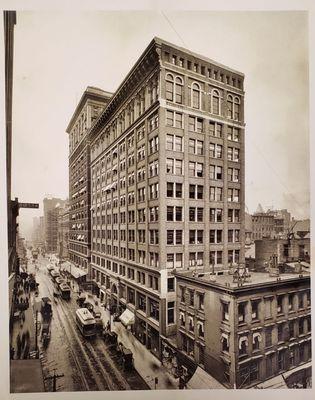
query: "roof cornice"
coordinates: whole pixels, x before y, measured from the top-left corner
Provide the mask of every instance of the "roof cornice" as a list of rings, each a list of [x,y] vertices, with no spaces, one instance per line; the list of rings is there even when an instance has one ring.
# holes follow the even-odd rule
[[[151,70],[159,64],[160,58],[160,45],[156,43],[156,39],[153,39],[137,61],[126,77],[115,92],[107,106],[92,126],[90,132],[90,137],[91,141],[95,137],[117,110],[131,90],[134,89],[137,84],[144,79],[144,76],[151,72]],[[146,68],[151,65],[153,67],[149,70]]]
[[[104,91],[101,89],[88,86],[86,90],[84,91],[78,104],[75,109],[75,110],[67,127],[65,131],[69,134],[75,122],[83,108],[88,100],[100,101],[106,104],[106,100],[109,101],[113,94],[109,92]]]

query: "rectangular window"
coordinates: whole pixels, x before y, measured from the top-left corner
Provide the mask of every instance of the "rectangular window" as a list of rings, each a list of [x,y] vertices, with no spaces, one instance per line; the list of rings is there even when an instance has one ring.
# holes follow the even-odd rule
[[[245,322],[246,303],[239,303],[238,306],[238,322],[241,323]]]
[[[278,314],[284,313],[283,312],[283,301],[284,297],[283,295],[279,295],[278,297],[277,295],[277,310]]]
[[[222,317],[223,321],[229,321],[229,303],[222,302]]]
[[[172,302],[168,302],[168,308],[167,312],[168,320],[168,324],[171,324],[175,322],[175,303],[173,300]]]
[[[294,293],[293,295],[292,293],[288,295],[288,310],[291,311],[293,310],[294,304]]]
[[[175,279],[172,277],[173,278],[168,278],[167,283],[167,288],[168,292],[174,292],[175,290],[175,282],[174,284]]]
[[[272,328],[267,328],[265,331],[265,346],[268,347],[272,346]]]
[[[203,132],[203,119],[201,118],[190,116],[189,115],[188,123],[188,127],[189,131],[201,133]]]

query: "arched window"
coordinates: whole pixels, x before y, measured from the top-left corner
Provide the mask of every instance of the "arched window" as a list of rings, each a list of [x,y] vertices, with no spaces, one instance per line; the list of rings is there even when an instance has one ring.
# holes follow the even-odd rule
[[[192,84],[191,93],[191,106],[194,108],[200,109],[200,105],[201,101],[200,102],[201,93],[199,84],[195,83]]]
[[[233,117],[233,97],[230,95],[228,95],[227,98],[227,118],[228,118],[232,119]]]
[[[212,96],[211,100],[212,110],[211,110],[213,114],[220,115],[220,93],[216,90],[214,89],[212,92]]]
[[[175,80],[175,102],[179,104],[182,104],[183,102],[183,82],[182,78],[178,77],[176,77]]]
[[[238,121],[240,120],[240,101],[239,97],[236,97],[235,95],[234,100],[234,119]]]
[[[174,79],[173,75],[169,74],[167,74],[166,77],[166,100],[170,101],[174,101]]]

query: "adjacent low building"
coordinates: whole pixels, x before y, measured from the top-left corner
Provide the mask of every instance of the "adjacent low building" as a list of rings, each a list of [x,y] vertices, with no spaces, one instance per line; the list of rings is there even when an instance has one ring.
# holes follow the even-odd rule
[[[199,365],[228,388],[247,388],[289,370],[294,371],[295,367],[304,368],[311,359],[311,320],[310,297],[310,275],[306,272],[299,274],[291,273],[281,274],[277,277],[272,276],[267,272],[253,272],[250,276],[244,271],[239,270],[233,275],[226,275],[215,276],[208,273],[175,272],[177,300],[176,305],[178,359],[188,369]]]

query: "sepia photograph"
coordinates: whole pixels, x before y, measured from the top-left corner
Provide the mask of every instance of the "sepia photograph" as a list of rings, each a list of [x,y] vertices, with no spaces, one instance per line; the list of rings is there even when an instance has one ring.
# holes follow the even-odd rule
[[[309,27],[308,10],[130,10],[68,9],[3,10],[4,53],[5,153],[6,186],[7,242],[1,242],[8,295],[8,323],[0,333],[9,339],[3,358],[8,360],[10,393],[134,391],[220,389],[312,389],[310,178]]]

